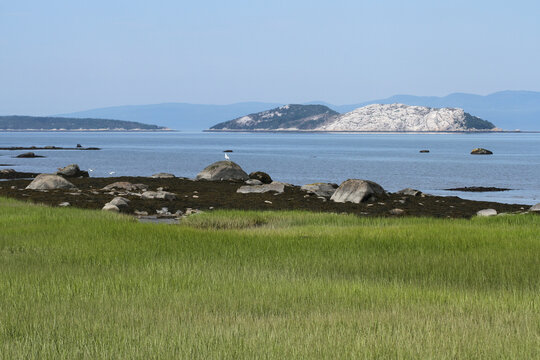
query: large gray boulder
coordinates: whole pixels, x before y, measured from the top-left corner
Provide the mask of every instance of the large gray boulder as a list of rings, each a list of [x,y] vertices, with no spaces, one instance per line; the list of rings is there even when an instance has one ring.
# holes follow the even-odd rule
[[[540,203],[539,203],[535,205],[530,208],[529,211],[534,212],[540,213]]]
[[[108,204],[114,205],[120,209],[124,209],[129,207],[129,204],[130,200],[123,197],[119,197],[119,196],[111,200]]]
[[[49,174],[40,174],[25,188],[31,190],[46,190],[65,189],[72,190],[77,189],[73,184],[62,177],[57,175]]]
[[[240,180],[244,181],[249,178],[247,173],[237,164],[231,161],[225,161],[216,162],[210,165],[200,172],[196,177],[197,180],[208,180],[212,181],[229,180]]]
[[[285,188],[285,184],[280,182],[272,182],[271,184],[253,185],[245,185],[240,187],[237,191],[237,193],[241,193],[245,194],[252,193],[261,193],[270,192],[283,193]]]
[[[497,211],[494,209],[482,209],[477,212],[476,215],[482,217],[496,216],[497,215]]]
[[[357,179],[348,179],[339,186],[330,199],[335,202],[342,203],[349,202],[358,203],[366,201],[373,201],[378,199],[387,197],[385,190],[378,184],[372,181]]]
[[[333,183],[312,183],[314,184],[309,184],[301,186],[301,190],[303,190],[307,192],[321,197],[330,198],[334,193],[338,187],[338,185]]]
[[[77,164],[71,164],[63,168],[58,168],[58,170],[56,174],[61,176],[70,178],[71,177],[89,177],[89,175],[87,171],[82,171]]]

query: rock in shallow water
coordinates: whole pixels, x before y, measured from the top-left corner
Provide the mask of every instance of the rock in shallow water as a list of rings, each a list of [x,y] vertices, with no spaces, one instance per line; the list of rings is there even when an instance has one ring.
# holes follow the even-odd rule
[[[200,172],[196,177],[197,180],[208,180],[212,181],[229,180],[239,180],[246,181],[249,177],[245,171],[237,164],[231,161],[225,161],[216,162],[210,165]]]
[[[476,148],[471,151],[471,154],[480,155],[489,155],[493,154],[493,152],[489,150],[482,148]]]
[[[372,181],[357,179],[348,179],[341,184],[332,196],[330,200],[341,203],[349,202],[358,203],[366,201],[373,201],[380,198],[386,198],[387,195],[384,189],[378,184]]]

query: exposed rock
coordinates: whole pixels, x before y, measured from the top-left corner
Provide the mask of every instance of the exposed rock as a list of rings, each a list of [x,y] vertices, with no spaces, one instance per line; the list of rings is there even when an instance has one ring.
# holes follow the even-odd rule
[[[16,158],[42,158],[45,156],[37,155],[33,152],[26,152],[28,153],[23,153],[16,156]]]
[[[63,202],[58,205],[60,207],[67,207],[71,205],[69,202]]]
[[[348,202],[358,203],[366,201],[373,201],[378,199],[387,197],[385,190],[378,184],[372,181],[357,179],[348,179],[339,186],[330,199],[335,202],[343,203]]]
[[[210,165],[200,172],[196,177],[197,180],[208,180],[212,181],[229,180],[240,180],[244,181],[249,178],[246,172],[237,164],[231,161],[224,160],[216,162]]]
[[[12,174],[16,173],[16,170],[9,168],[11,169],[0,169],[0,174],[4,175],[8,174]]]
[[[245,181],[245,184],[248,185],[260,185],[264,184],[259,180],[255,179],[249,179]]]
[[[108,191],[113,190],[124,190],[129,191],[146,190],[148,187],[148,185],[142,184],[133,184],[129,182],[115,182],[104,187],[102,190]]]
[[[418,151],[421,153],[430,153],[430,150],[424,149],[422,150]]]
[[[111,200],[108,204],[114,205],[118,207],[120,209],[124,209],[130,206],[129,205],[130,200],[123,197],[115,197],[115,198]]]
[[[249,178],[261,181],[264,184],[269,184],[273,181],[269,174],[266,173],[261,171],[257,171],[249,174]]]
[[[540,213],[540,203],[539,203],[535,205],[530,208],[529,211],[534,212]]]
[[[319,197],[330,198],[334,193],[338,187],[338,185],[333,183],[312,183],[314,184],[309,184],[301,186],[301,190],[307,191],[307,192],[318,196]]]
[[[478,216],[485,217],[491,216],[495,216],[497,215],[497,211],[494,209],[484,209],[479,211],[475,214]]]
[[[398,208],[394,208],[389,211],[390,214],[393,215],[399,216],[404,214],[406,212],[402,209]]]
[[[482,148],[476,148],[471,151],[471,154],[480,155],[489,155],[493,154],[493,152],[489,150]]]
[[[228,150],[224,150],[223,152],[228,153],[232,153],[233,151],[234,150],[226,149]]]
[[[76,147],[78,148],[82,148],[82,145],[81,144],[77,144]]]
[[[412,106],[401,104],[372,104],[338,116],[320,126],[315,130],[328,131],[455,131],[488,130],[496,127],[491,123],[466,113],[463,109],[451,108],[434,108],[419,106]]]
[[[396,193],[399,194],[409,196],[421,196],[422,194],[422,192],[418,190],[410,188],[407,188],[400,190]]]
[[[104,211],[118,212],[121,210],[118,207],[112,204],[108,203],[106,203],[102,209]]]
[[[167,173],[157,173],[150,176],[153,178],[163,179],[164,178],[173,178],[177,177],[173,174]]]
[[[58,168],[58,170],[56,174],[61,176],[70,178],[73,177],[89,177],[89,175],[87,171],[81,171],[78,165],[76,164],[71,164],[63,168]]]
[[[255,185],[245,185],[240,187],[237,191],[237,193],[249,194],[250,193],[263,193],[270,192],[283,193],[285,188],[285,184],[283,183],[277,182],[273,182],[271,184]]]
[[[62,177],[57,175],[49,174],[39,174],[25,189],[32,190],[44,190],[63,189],[67,189],[72,190],[77,188],[74,185]]]
[[[146,191],[143,193],[141,198],[144,200],[152,200],[156,199],[165,200],[169,200],[171,201],[176,199],[176,195],[173,193],[165,191]]]

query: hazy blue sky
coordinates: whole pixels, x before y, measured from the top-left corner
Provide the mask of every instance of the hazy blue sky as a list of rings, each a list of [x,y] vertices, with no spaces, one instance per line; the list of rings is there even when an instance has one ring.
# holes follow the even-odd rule
[[[418,95],[445,95],[452,92],[470,92],[484,94],[500,90],[540,90],[540,1],[409,0],[349,1],[290,0],[286,1],[229,0],[183,1],[48,0],[44,1],[0,0],[0,114],[52,114],[105,106],[167,102],[224,103],[247,101],[301,102],[320,99],[337,104],[352,103],[403,93]]]

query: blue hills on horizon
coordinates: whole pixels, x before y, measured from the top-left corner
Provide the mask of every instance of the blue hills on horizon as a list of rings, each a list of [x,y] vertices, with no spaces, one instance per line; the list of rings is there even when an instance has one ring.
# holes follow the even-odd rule
[[[360,107],[372,104],[383,104],[402,103],[408,105],[424,106],[437,108],[446,107],[462,108],[470,114],[492,122],[498,127],[507,130],[515,130],[536,131],[540,130],[540,92],[528,91],[500,91],[485,96],[465,93],[454,93],[443,97],[429,96],[397,95],[383,99],[379,99],[355,104],[341,105],[335,105],[319,101],[313,101],[305,104],[321,104],[341,113],[348,112]],[[226,105],[214,105],[179,103],[169,103],[145,105],[116,106],[57,115],[67,117],[112,119],[133,121],[163,126],[173,129],[185,131],[199,131],[207,129],[220,122],[231,120],[249,114],[271,109],[285,104],[281,103],[261,102],[243,102]]]

